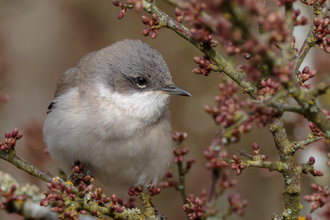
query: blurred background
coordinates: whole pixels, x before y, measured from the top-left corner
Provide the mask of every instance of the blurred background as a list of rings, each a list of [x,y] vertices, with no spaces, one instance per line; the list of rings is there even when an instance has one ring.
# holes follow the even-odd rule
[[[120,9],[113,6],[110,0],[0,0],[0,79],[1,91],[9,96],[9,100],[5,103],[0,103],[0,141],[5,131],[11,131],[16,127],[25,134],[16,147],[18,155],[27,161],[54,174],[58,173],[55,165],[44,151],[46,147],[42,137],[42,128],[48,106],[52,100],[56,84],[61,74],[78,62],[82,56],[89,52],[98,50],[108,45],[126,38],[140,39],[150,44],[162,54],[170,69],[175,83],[192,94],[192,98],[178,97],[173,97],[170,104],[172,119],[172,127],[174,131],[185,131],[189,134],[185,144],[191,151],[188,155],[196,157],[197,161],[187,177],[187,193],[193,193],[199,196],[202,188],[209,189],[211,183],[210,172],[205,169],[205,160],[202,153],[210,143],[217,128],[214,122],[203,110],[204,104],[215,105],[214,98],[218,93],[219,76],[213,73],[207,77],[193,74],[191,70],[197,66],[193,60],[193,56],[203,56],[200,52],[173,32],[165,28],[160,30],[157,38],[153,40],[149,37],[145,37],[140,33],[146,26],[142,24],[140,17],[143,12],[128,11],[123,19],[118,20],[117,15]],[[269,219],[272,213],[280,214],[284,208],[282,198],[283,180],[281,175],[264,170],[251,168],[245,170],[239,177],[235,177],[235,171],[231,172],[231,177],[238,180],[237,186],[225,193],[219,204],[222,210],[226,210],[228,206],[226,201],[228,194],[240,193],[249,203],[246,209],[246,215],[241,218],[234,214],[230,219]],[[261,129],[255,128],[251,133],[244,135],[239,143],[230,147],[229,155],[235,154],[241,149],[251,153],[253,142],[257,141],[261,147],[261,153],[269,156],[271,161],[278,159],[271,135],[266,128]],[[161,194],[155,198],[155,204],[168,219],[185,219],[180,194],[171,188],[162,190]],[[325,166],[326,157],[318,151],[311,151],[300,155],[299,161],[306,162],[309,156],[316,156],[319,168],[327,175],[318,179],[303,175],[302,188],[302,194],[311,193],[310,183],[317,181],[321,184],[330,184],[329,168]],[[291,138],[303,139],[309,131],[305,120],[293,114],[284,115],[287,120],[286,126]],[[12,165],[0,159],[0,169],[11,174],[21,183],[29,182],[37,185],[45,190],[45,184],[37,179],[27,175]],[[317,64],[325,70],[329,67],[328,56],[320,50],[315,49],[314,54],[322,53]],[[170,15],[174,15],[174,8],[159,0],[158,6]],[[19,216],[14,214],[8,214],[0,210],[0,219],[23,219]],[[325,101],[330,97],[323,97],[322,107],[329,107]],[[305,215],[309,209],[309,204],[303,202]],[[171,168],[175,174],[176,168],[173,164]],[[302,33],[300,37],[305,37],[307,33]],[[324,144],[318,144],[318,148],[322,148]],[[313,64],[313,57],[308,60]]]

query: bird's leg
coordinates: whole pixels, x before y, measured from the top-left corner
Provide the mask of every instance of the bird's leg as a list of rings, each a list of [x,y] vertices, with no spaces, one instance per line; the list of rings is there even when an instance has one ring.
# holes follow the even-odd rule
[[[152,185],[148,187],[150,198],[149,203],[154,210],[155,214],[155,216],[156,216],[158,220],[165,220],[167,219],[158,209],[151,201],[152,196],[156,195],[160,193],[160,188],[157,188],[155,184],[152,184]]]
[[[162,220],[167,220],[167,219],[158,209],[154,204],[150,201],[151,206],[153,207],[155,211],[155,215],[157,216],[157,219]]]
[[[66,179],[70,181],[75,185],[79,184],[79,181],[85,176],[83,172],[84,164],[79,161],[75,161],[72,165],[72,167],[73,173]]]
[[[59,177],[64,180],[64,179],[68,179],[68,178],[62,169],[59,169],[58,174]]]
[[[68,180],[72,182],[75,186],[77,186],[82,183],[87,185],[87,186],[91,184],[94,180],[95,179],[91,176],[90,175],[90,171],[88,170],[84,172],[84,165],[83,163],[79,161],[75,161],[72,166],[73,173],[68,177]]]

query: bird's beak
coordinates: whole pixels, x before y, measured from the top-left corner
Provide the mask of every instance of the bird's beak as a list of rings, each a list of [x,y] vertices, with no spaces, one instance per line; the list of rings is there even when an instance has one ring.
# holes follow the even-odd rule
[[[162,91],[164,91],[170,94],[178,95],[183,96],[187,96],[191,97],[191,94],[187,91],[174,85],[171,85],[164,88],[159,89]]]

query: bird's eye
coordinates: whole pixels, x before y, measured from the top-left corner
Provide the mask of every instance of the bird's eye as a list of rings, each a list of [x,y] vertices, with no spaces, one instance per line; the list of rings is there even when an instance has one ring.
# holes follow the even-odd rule
[[[145,78],[141,77],[138,77],[134,80],[136,81],[136,85],[140,88],[145,88],[147,85],[147,81]]]

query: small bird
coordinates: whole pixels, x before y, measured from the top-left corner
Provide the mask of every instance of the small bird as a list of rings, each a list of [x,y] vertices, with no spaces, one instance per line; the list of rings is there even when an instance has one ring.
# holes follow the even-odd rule
[[[51,156],[60,169],[68,176],[72,173],[72,165],[78,161],[84,164],[84,170],[89,171],[91,176],[100,181],[111,193],[124,194],[130,187],[143,186],[150,186],[156,183],[165,173],[171,162],[173,149],[171,137],[171,125],[168,105],[171,94],[185,96],[191,96],[188,91],[175,86],[166,63],[160,53],[147,44],[139,40],[124,40],[99,50],[85,55],[75,67],[69,69],[63,74],[58,82],[54,100],[49,106],[43,130],[44,138]]]

